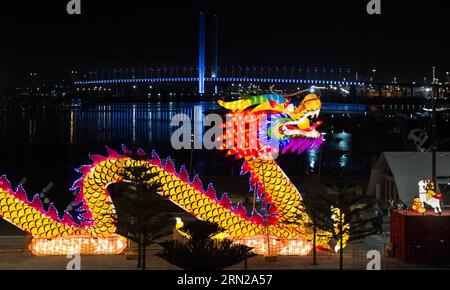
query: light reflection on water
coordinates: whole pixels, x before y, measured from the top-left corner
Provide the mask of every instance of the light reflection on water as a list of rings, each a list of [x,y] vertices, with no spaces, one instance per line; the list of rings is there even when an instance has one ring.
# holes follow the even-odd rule
[[[166,147],[170,147],[170,137],[177,126],[171,126],[170,122],[175,114],[184,114],[198,121],[193,124],[195,129],[203,135],[203,116],[202,112],[219,108],[217,103],[203,102],[201,103],[160,103],[112,104],[101,104],[88,107],[65,109],[53,109],[42,107],[37,109],[16,111],[10,110],[1,115],[0,132],[0,144],[71,144],[75,145],[106,144],[115,144],[135,142],[143,144],[161,144]],[[336,123],[332,130],[325,136],[326,140],[321,150],[315,150],[302,157],[312,171],[317,171],[319,155],[323,155],[320,163],[323,168],[344,168],[355,165],[353,155],[353,141],[354,133],[340,129]],[[200,106],[202,110],[194,111],[194,106]]]
[[[167,103],[169,104],[118,104],[98,105],[88,108],[76,108],[64,110],[32,110],[22,111],[18,114],[14,110],[2,115],[2,121],[0,125],[1,143],[8,143],[12,142],[34,144],[56,144],[74,144],[119,142],[166,143],[170,142],[170,136],[175,128],[170,126],[170,121],[175,114],[185,114],[194,120],[194,105],[206,110],[217,108],[216,104],[208,103],[184,104]],[[196,129],[203,133],[201,110],[200,109],[195,117],[200,121],[195,123]]]
[[[334,133],[324,134],[324,144],[322,148],[313,150],[308,153],[308,165],[311,172],[321,170],[320,166],[323,166],[323,161],[321,165],[320,155],[323,154],[322,158],[325,159],[324,162],[326,167],[337,168],[346,168],[352,165],[350,159],[352,151],[352,138],[353,134],[343,130],[338,133],[334,130],[331,131]],[[335,157],[330,157],[329,153],[335,153]]]
[[[319,159],[320,150],[318,149],[313,149],[315,150],[311,150],[308,154],[308,164],[310,169],[316,169],[317,167],[316,165]]]

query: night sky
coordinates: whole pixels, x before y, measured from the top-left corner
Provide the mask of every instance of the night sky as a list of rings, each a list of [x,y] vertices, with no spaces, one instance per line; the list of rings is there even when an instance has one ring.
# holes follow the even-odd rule
[[[375,67],[378,72],[391,76],[396,75],[400,81],[421,81],[424,76],[431,77],[431,65],[437,65],[439,74],[450,70],[448,13],[444,6],[444,1],[433,0],[421,1],[403,1],[382,0],[382,15],[367,15],[365,6],[368,0],[348,1],[283,1],[230,0],[226,1],[165,1],[163,5],[155,1],[106,1],[82,0],[82,15],[67,15],[65,7],[68,0],[22,2],[12,4],[0,3],[0,84],[13,84],[24,80],[29,72],[37,72],[43,77],[55,80],[72,69],[82,70],[128,66],[186,65],[195,67],[197,60],[197,30],[198,12],[205,11],[208,17],[217,13],[220,19],[219,36],[219,65],[259,65],[347,67],[354,71],[368,71]]]

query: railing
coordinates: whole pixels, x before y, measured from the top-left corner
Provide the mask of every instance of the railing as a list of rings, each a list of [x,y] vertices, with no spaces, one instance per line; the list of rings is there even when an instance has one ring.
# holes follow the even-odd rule
[[[353,79],[353,75],[349,68],[313,67],[298,67],[276,66],[272,67],[264,66],[219,66],[216,75],[221,77],[230,78],[256,78],[299,79],[322,79],[345,80]],[[172,77],[189,78],[198,76],[198,66],[160,66],[158,67],[124,68],[102,69],[98,69],[85,72],[71,71],[72,75],[75,80],[113,79],[138,78],[157,78]],[[211,69],[206,68],[205,73],[207,76],[212,75]]]
[[[240,83],[238,82],[253,83],[275,83],[298,84],[321,85],[358,86],[364,86],[364,82],[348,81],[323,80],[315,79],[296,79],[274,78],[259,78],[237,77],[224,78],[220,77],[218,78],[204,78],[205,82],[213,82],[217,83],[224,82],[233,82]],[[164,77],[162,78],[136,78],[114,79],[83,80],[74,82],[75,85],[109,84],[142,83],[150,83],[173,82],[199,82],[197,77],[182,78],[176,77]]]

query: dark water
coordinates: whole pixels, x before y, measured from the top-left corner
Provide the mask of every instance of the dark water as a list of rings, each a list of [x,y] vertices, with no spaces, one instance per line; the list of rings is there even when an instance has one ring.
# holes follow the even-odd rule
[[[105,153],[104,144],[119,150],[121,144],[138,145],[147,151],[155,148],[161,157],[169,155],[175,158],[177,166],[184,164],[189,167],[192,152],[193,156],[192,170],[208,181],[208,176],[221,176],[238,175],[242,162],[225,157],[223,152],[204,150],[173,150],[170,143],[170,135],[177,127],[170,126],[170,120],[176,114],[182,113],[194,118],[193,106],[200,106],[205,111],[218,108],[215,103],[160,103],[156,104],[108,104],[85,107],[76,107],[68,108],[39,106],[25,109],[12,109],[0,108],[0,146],[2,154],[0,165],[0,174],[6,174],[13,184],[17,184],[26,176],[25,186],[30,194],[38,192],[51,181],[55,184],[48,194],[50,198],[56,202],[64,203],[70,193],[68,189],[73,181],[80,175],[73,170],[79,166],[90,162],[88,153]],[[368,174],[371,163],[381,150],[392,150],[400,147],[396,133],[390,137],[388,132],[389,124],[371,124],[363,114],[351,114],[322,111],[320,118],[326,122],[319,128],[321,132],[325,132],[325,142],[322,149],[300,155],[285,155],[279,157],[279,162],[288,175],[325,174],[335,174],[343,169],[354,174]],[[195,124],[201,129],[200,123]]]

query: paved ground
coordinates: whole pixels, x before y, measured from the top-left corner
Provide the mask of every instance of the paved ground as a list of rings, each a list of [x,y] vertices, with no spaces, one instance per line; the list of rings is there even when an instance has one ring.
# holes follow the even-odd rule
[[[31,256],[29,252],[22,249],[18,250],[14,249],[14,245],[24,245],[24,237],[0,237],[0,270],[4,270],[8,269],[15,270],[53,270],[66,269],[68,262],[72,259],[62,256],[53,256],[41,257]],[[276,269],[302,270],[311,269],[338,269],[339,261],[338,255],[331,253],[322,253],[317,257],[318,265],[312,265],[312,256],[278,256],[274,262],[265,261],[262,256],[257,256],[252,258],[247,261],[247,269],[251,270]],[[381,256],[381,269],[418,269],[425,268],[429,269],[434,267],[423,265],[404,264],[394,258],[384,257],[382,244],[384,239],[379,236],[368,237],[363,243],[355,243],[349,245],[344,256],[344,265],[345,269],[366,269],[367,262],[370,260],[366,258],[368,249],[380,250]],[[125,255],[107,255],[103,256],[81,256],[81,269],[87,270],[104,269],[108,269],[112,270],[116,269],[129,270],[137,269],[135,260],[126,259]],[[154,255],[160,249],[155,245],[147,252],[147,258],[149,269],[168,270],[174,270],[179,268]],[[234,270],[245,270],[245,265],[243,262],[228,268]]]
[[[35,270],[66,269],[68,262],[72,259],[61,256],[55,256],[39,257],[33,256],[26,250],[27,240],[23,233],[12,226],[0,223],[3,236],[0,236],[0,270],[4,270],[8,269],[15,270],[30,269]],[[356,242],[351,243],[346,249],[344,257],[344,269],[366,269],[369,259],[366,257],[369,250],[376,250],[380,252],[381,256],[381,269],[417,269],[446,268],[450,269],[450,265],[440,267],[436,266],[405,264],[394,258],[384,256],[384,248],[386,243],[389,238],[389,219],[386,217],[383,227],[388,234],[367,237],[364,241]],[[263,256],[257,256],[252,258],[247,261],[247,269],[287,269],[291,270],[322,269],[338,269],[339,263],[339,258],[337,254],[326,252],[321,252],[317,258],[318,265],[312,265],[312,256],[278,256],[275,261],[270,262],[264,260]],[[117,269],[130,270],[137,269],[136,264],[136,260],[127,259],[125,255],[106,255],[102,256],[81,256],[81,269],[89,270],[102,269]],[[155,253],[159,250],[159,246],[155,245],[150,248],[147,254],[148,269],[169,270],[179,269],[177,267],[156,256]],[[245,270],[245,265],[243,262],[228,268],[234,270]]]
[[[257,256],[248,260],[247,265],[247,269],[251,270],[274,269],[304,270],[309,269],[338,269],[339,261],[338,256],[318,256],[318,265],[312,265],[312,256],[299,257],[291,256],[277,257],[276,261],[270,262],[266,262],[262,256]],[[30,256],[29,253],[15,252],[0,252],[0,270],[65,270],[70,259],[59,256],[38,257]],[[124,270],[130,270],[137,269],[136,264],[136,260],[127,260],[125,255],[113,255],[109,256],[81,256],[81,269],[86,270],[106,269],[111,270],[119,269]],[[147,258],[149,269],[168,270],[175,270],[179,268],[170,264],[158,257],[154,256],[155,251],[148,251]],[[382,269],[411,269],[424,268],[423,265],[404,264],[393,258],[386,258],[382,257]],[[356,258],[353,256],[345,255],[344,262],[345,269],[365,269],[368,260],[361,257]],[[236,270],[245,270],[245,264],[241,263],[227,269]]]

